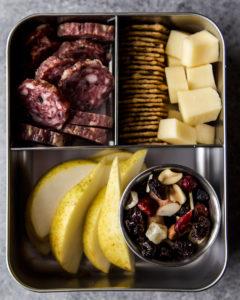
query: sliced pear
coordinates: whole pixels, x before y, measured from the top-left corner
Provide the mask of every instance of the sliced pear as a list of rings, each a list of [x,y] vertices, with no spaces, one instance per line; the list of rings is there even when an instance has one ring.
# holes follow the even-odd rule
[[[110,264],[104,255],[101,249],[99,244],[98,237],[96,237],[96,230],[98,227],[99,213],[100,215],[101,208],[104,201],[104,197],[106,190],[105,186],[99,193],[93,202],[86,216],[83,234],[83,240],[84,252],[87,257],[94,266],[98,269],[106,273],[109,271]],[[126,165],[128,165],[130,171],[133,177],[135,177],[145,165],[146,166],[143,162],[146,155],[146,150],[138,152],[132,154],[132,158],[129,158],[126,162],[122,161],[120,163],[120,171],[122,168],[122,172],[120,172],[121,178],[126,176]],[[132,172],[134,162],[136,163],[135,168],[136,173]],[[132,179],[129,174],[128,179]]]
[[[48,253],[49,248],[48,237],[50,230],[50,226],[55,212],[60,200],[68,190],[78,183],[82,179],[89,174],[89,173],[96,165],[96,163],[85,160],[73,160],[61,164],[53,168],[48,172],[39,180],[29,198],[26,213],[26,226],[29,237],[35,246],[44,254]]]
[[[125,270],[130,271],[134,271],[134,262],[133,257],[126,244],[124,238],[121,228],[119,220],[119,204],[121,196],[121,183],[120,178],[118,158],[115,158],[112,164],[111,168],[104,201],[101,209],[99,218],[98,227],[98,237],[100,246],[106,258],[113,264]]]
[[[57,260],[59,262],[63,269],[70,273],[75,273],[78,271],[83,249],[82,244],[82,230],[84,218],[87,210],[92,201],[102,187],[106,184],[108,177],[109,169],[104,161],[101,161],[90,173],[88,176],[83,179],[80,183],[76,185],[67,192],[61,201],[54,216],[51,227],[50,238],[53,253]]]
[[[110,264],[104,255],[101,249],[99,244],[97,231],[98,225],[98,220],[100,211],[105,198],[106,188],[107,187],[103,187],[100,191],[91,205],[86,216],[85,221],[83,232],[83,250],[85,254],[91,263],[98,269],[105,273],[109,273]]]
[[[107,155],[119,152],[120,151],[116,148],[112,148],[114,149],[106,149],[98,151],[89,157],[89,159],[94,160],[96,159],[94,158],[98,158],[100,157],[102,158]]]
[[[124,190],[128,183],[136,176],[140,173],[143,167],[145,158],[147,153],[147,151],[146,149],[142,149],[135,152],[129,159],[122,162],[121,161],[120,167],[121,179],[122,189]]]
[[[119,161],[123,161],[130,158],[132,154],[132,153],[125,151],[118,151],[120,152],[115,152],[107,154],[107,155],[95,157],[94,160],[94,161],[99,162],[103,157],[105,158],[107,163],[112,163],[112,162],[116,156],[117,157],[119,158]]]

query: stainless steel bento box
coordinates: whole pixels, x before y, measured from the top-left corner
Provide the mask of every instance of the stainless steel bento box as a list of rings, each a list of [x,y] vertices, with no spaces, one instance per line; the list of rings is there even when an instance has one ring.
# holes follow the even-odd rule
[[[188,291],[205,289],[216,283],[221,277],[225,269],[227,261],[227,256],[226,185],[226,110],[225,87],[225,48],[223,38],[218,28],[212,21],[205,17],[197,14],[177,13],[148,13],[144,14],[136,13],[121,13],[116,14],[47,14],[30,16],[18,23],[11,33],[8,41],[7,54],[7,144],[8,157],[7,181],[7,261],[10,272],[17,281],[25,287],[35,291],[70,291],[93,290],[183,290]],[[63,272],[53,260],[46,259],[35,253],[26,236],[24,219],[26,202],[30,192],[40,176],[53,166],[70,159],[79,158],[85,158],[103,148],[99,147],[76,146],[57,148],[36,147],[28,148],[20,147],[12,142],[14,121],[15,116],[13,112],[16,85],[18,49],[17,44],[23,33],[32,29],[34,25],[44,22],[61,22],[69,20],[82,20],[98,21],[103,20],[115,25],[115,40],[113,48],[113,60],[111,69],[115,76],[115,90],[111,108],[114,119],[114,128],[112,134],[113,147],[118,147],[118,96],[119,92],[118,71],[118,59],[119,27],[127,22],[153,22],[160,21],[186,31],[194,32],[202,29],[206,29],[215,35],[220,41],[220,60],[216,69],[217,86],[223,102],[223,109],[217,124],[216,145],[210,147],[206,146],[150,146],[146,162],[149,167],[161,164],[178,164],[188,166],[203,176],[211,183],[219,197],[222,215],[220,232],[213,246],[193,263],[185,266],[175,268],[159,267],[136,259],[136,274],[130,274],[113,269],[107,277],[92,269],[84,258],[82,271],[76,276],[69,275]],[[121,148],[132,150],[138,149],[138,147],[121,146]]]

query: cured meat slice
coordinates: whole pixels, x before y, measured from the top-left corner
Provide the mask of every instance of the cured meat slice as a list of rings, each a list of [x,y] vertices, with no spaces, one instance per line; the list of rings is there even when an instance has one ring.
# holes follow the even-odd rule
[[[71,58],[84,60],[87,59],[98,59],[102,61],[104,64],[106,61],[106,53],[105,48],[101,45],[94,42],[91,42],[85,39],[80,39],[82,40],[78,40],[69,42],[63,42],[59,48],[56,54],[58,57],[63,58]]]
[[[63,134],[46,129],[41,128],[27,124],[21,124],[21,128],[20,137],[22,140],[40,143],[42,144],[54,146],[64,146],[66,141],[66,137]]]
[[[59,85],[64,95],[70,100],[71,100],[72,104],[81,110],[86,111],[90,111],[99,108],[107,99],[113,87],[113,76],[105,66],[98,60],[87,60],[83,61],[79,61],[71,67],[65,70],[62,75]]]
[[[19,92],[22,99],[23,104],[26,108],[27,112],[32,118],[35,122],[44,126],[55,127],[53,128],[60,129],[63,125],[68,117],[69,107],[69,102],[66,101],[55,86],[43,80],[26,79],[19,87]]]
[[[51,54],[58,48],[59,44],[59,42],[57,42],[55,34],[53,28],[48,24],[41,24],[30,34],[27,40],[26,44],[29,49],[32,62],[33,65],[35,65],[42,61],[44,59]]]
[[[106,144],[107,140],[107,130],[105,129],[92,127],[88,127],[75,125],[68,124],[63,128],[63,132],[69,134],[77,136],[91,141],[95,142],[99,144]]]
[[[108,128],[112,128],[112,119],[110,116],[99,114],[92,113],[81,111],[77,111],[69,122],[70,124],[81,125],[97,127]]]
[[[50,57],[43,61],[39,67],[36,71],[35,76],[36,79],[42,79],[54,84],[58,84],[64,70],[71,66],[75,63],[75,60],[70,58],[65,58],[61,59],[56,56],[50,56]]]
[[[114,39],[114,26],[110,25],[106,25],[97,23],[84,23],[69,22],[61,24],[60,24],[58,28],[58,36],[62,37],[83,38],[89,38],[98,40],[103,41],[113,41]]]

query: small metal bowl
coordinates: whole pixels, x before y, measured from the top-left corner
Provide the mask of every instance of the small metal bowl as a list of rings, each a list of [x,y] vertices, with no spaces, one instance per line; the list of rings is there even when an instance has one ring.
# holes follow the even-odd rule
[[[179,267],[188,264],[192,263],[206,252],[212,245],[216,239],[220,228],[221,214],[220,206],[218,197],[215,191],[209,182],[204,178],[193,170],[187,167],[179,165],[173,164],[168,164],[149,168],[137,176],[129,183],[124,192],[121,199],[120,208],[120,221],[122,230],[126,241],[129,247],[133,252],[136,255],[143,260],[150,263],[157,264],[163,267]],[[212,229],[207,241],[203,245],[199,245],[196,253],[189,258],[183,260],[166,262],[155,259],[149,259],[143,256],[142,255],[135,244],[131,239],[128,234],[125,228],[124,221],[125,205],[129,198],[131,190],[134,190],[135,185],[140,183],[147,179],[153,171],[160,172],[167,168],[169,168],[174,171],[179,172],[184,172],[191,175],[197,179],[209,195],[210,196],[209,205],[210,218],[212,223]]]

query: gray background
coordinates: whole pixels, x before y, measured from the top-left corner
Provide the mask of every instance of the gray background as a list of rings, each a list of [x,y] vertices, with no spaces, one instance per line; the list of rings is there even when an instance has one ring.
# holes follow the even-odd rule
[[[240,143],[239,133],[240,123],[240,19],[240,0],[214,0],[204,1],[194,0],[190,1],[164,0],[119,0],[115,1],[107,0],[91,0],[73,1],[59,0],[54,1],[48,0],[33,1],[27,0],[0,0],[0,78],[0,92],[2,96],[0,103],[0,177],[0,191],[1,195],[0,214],[0,299],[52,299],[56,298],[61,299],[147,299],[200,299],[240,299],[239,291],[240,281],[239,271],[240,265],[240,249],[239,245],[240,229],[239,221],[240,213],[240,186],[237,182],[239,178],[239,170],[235,164],[239,163]],[[141,11],[145,12],[162,11],[196,12],[201,13],[213,19],[221,29],[225,38],[227,48],[228,76],[227,92],[228,106],[228,132],[229,194],[228,200],[229,216],[229,238],[230,254],[228,266],[224,276],[217,285],[206,291],[198,293],[135,292],[130,293],[126,292],[117,293],[111,292],[94,293],[90,292],[82,293],[38,294],[25,290],[12,279],[8,272],[5,261],[5,216],[6,212],[5,201],[6,194],[5,189],[5,165],[6,161],[5,154],[5,82],[5,47],[8,34],[12,27],[22,18],[30,14],[42,12],[92,12]]]

